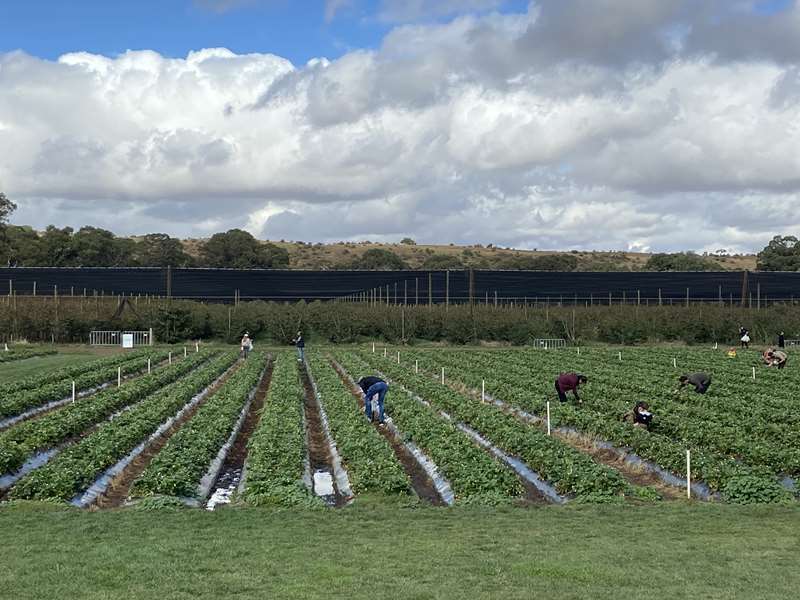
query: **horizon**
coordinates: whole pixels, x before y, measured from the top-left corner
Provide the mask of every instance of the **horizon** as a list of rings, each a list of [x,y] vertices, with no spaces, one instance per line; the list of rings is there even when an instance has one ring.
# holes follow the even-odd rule
[[[409,236],[422,245],[497,245],[517,250],[627,252],[757,253],[775,236],[800,232],[800,132],[794,124],[800,117],[800,0],[721,2],[717,0],[641,0],[634,8],[626,1],[541,0],[534,2],[494,0],[321,0],[300,5],[284,0],[181,0],[174,3],[106,3],[90,0],[71,7],[49,0],[0,7],[8,32],[0,42],[0,146],[14,150],[0,157],[0,190],[19,206],[10,222],[36,228],[93,225],[126,237],[160,231],[186,240],[240,227],[265,240],[294,239],[317,243],[357,242],[394,243]]]

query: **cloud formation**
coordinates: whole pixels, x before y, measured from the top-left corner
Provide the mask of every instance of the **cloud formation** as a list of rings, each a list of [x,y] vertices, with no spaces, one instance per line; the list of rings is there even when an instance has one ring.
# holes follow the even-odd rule
[[[409,24],[393,28],[379,49],[354,51],[332,61],[320,58],[300,67],[270,54],[237,55],[224,49],[205,49],[174,60],[144,50],[110,58],[84,53],[67,54],[54,63],[19,53],[0,54],[0,147],[14,149],[0,156],[0,187],[20,205],[16,222],[101,225],[122,233],[162,231],[190,237],[241,225],[264,237],[316,241],[348,239],[398,240],[407,236],[426,242],[492,243],[517,247],[680,250],[758,250],[775,234],[800,232],[800,46],[800,2],[774,15],[757,11],[755,3],[708,0],[621,0],[538,0],[526,13],[462,16],[445,23]],[[441,4],[443,10],[489,10],[498,2],[466,1]],[[409,10],[425,10],[427,2],[402,3]]]

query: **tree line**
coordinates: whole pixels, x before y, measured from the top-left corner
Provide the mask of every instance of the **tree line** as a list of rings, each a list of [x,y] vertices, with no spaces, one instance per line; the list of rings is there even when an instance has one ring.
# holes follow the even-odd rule
[[[155,233],[137,237],[118,237],[112,231],[86,225],[77,230],[50,225],[42,233],[28,226],[10,225],[7,220],[17,206],[0,191],[0,266],[19,267],[171,267],[256,268],[292,268],[289,252],[281,246],[258,240],[246,231],[234,229],[216,234],[201,242],[189,253],[181,240],[162,233]],[[571,272],[579,269],[579,259],[572,253],[537,255],[517,253],[498,256],[489,262],[474,260],[470,249],[464,249],[460,255],[433,253],[417,267],[426,270],[437,270],[474,268]],[[800,241],[794,236],[776,236],[758,255],[758,269],[765,271],[800,271]],[[647,271],[712,271],[720,269],[720,265],[704,256],[689,252],[653,254],[642,268]],[[387,249],[371,248],[360,255],[331,267],[337,269],[380,270],[408,270],[412,268],[400,255]],[[414,244],[413,240],[406,238],[401,244]]]

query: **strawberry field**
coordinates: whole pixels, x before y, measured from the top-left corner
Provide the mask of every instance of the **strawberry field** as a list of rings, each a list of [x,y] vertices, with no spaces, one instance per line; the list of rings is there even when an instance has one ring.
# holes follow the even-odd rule
[[[377,348],[330,347],[311,350],[303,363],[287,350],[257,351],[243,361],[235,350],[213,347],[190,353],[153,349],[100,359],[0,385],[0,493],[7,500],[53,500],[85,507],[175,504],[210,508],[230,502],[251,506],[342,507],[365,498],[404,504],[457,505],[532,505],[578,503],[653,503],[686,500],[731,503],[795,503],[800,466],[800,432],[795,391],[800,381],[791,361],[785,370],[767,369],[754,349],[730,359],[725,351],[708,348],[565,349]],[[385,424],[371,423],[364,417],[364,399],[356,383],[360,376],[377,374],[389,383]],[[588,383],[580,387],[581,402],[559,402],[553,385],[557,375],[568,370],[588,375]],[[639,429],[620,419],[639,400],[648,402],[655,417],[650,430]],[[679,375],[702,370],[713,377],[709,392],[703,395],[677,387]]]

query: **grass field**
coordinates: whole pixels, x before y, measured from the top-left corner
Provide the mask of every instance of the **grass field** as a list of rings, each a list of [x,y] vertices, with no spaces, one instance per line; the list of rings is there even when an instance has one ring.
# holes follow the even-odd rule
[[[0,365],[0,383],[28,377],[37,374],[83,363],[98,358],[97,354],[86,351],[84,352],[73,352],[69,353],[52,355],[43,357],[35,357],[23,360],[11,362]]]
[[[52,599],[168,598],[172,600],[210,598],[534,598],[652,598],[759,599],[796,598],[800,580],[798,565],[800,512],[797,508],[675,504],[644,507],[590,506],[528,509],[417,509],[362,503],[339,511],[273,511],[258,509],[228,509],[211,513],[187,510],[86,512],[44,505],[17,505],[0,508],[0,529],[4,532],[3,567],[0,571],[0,597],[19,600]]]

